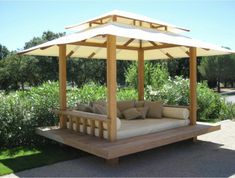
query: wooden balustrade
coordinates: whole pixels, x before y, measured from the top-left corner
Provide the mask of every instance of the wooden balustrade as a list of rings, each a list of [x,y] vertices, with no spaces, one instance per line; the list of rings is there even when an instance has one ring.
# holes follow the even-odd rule
[[[82,134],[86,134],[94,136],[97,136],[101,138],[104,138],[104,133],[105,129],[107,131],[107,135],[109,135],[110,129],[109,131],[109,126],[110,122],[107,117],[106,115],[97,114],[79,111],[69,110],[54,110],[54,113],[60,116],[64,116],[67,122],[67,129],[82,133]],[[104,129],[104,124],[107,124],[107,127],[105,128]],[[98,135],[95,134],[98,133]]]

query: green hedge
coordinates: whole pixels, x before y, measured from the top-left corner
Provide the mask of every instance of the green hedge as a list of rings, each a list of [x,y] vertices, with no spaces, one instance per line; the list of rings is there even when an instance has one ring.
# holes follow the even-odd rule
[[[219,120],[230,119],[234,117],[235,117],[235,105],[226,103],[224,99],[221,96],[210,89],[208,87],[205,83],[198,83],[197,88],[198,115],[198,120],[201,121],[205,121],[214,122]],[[149,85],[146,91],[146,99],[151,100],[157,100],[161,101],[166,104],[175,105],[189,105],[189,81],[188,79],[184,79],[181,77],[176,77],[175,79],[169,78],[167,82],[160,88],[157,89],[150,86]]]
[[[58,118],[50,110],[54,108],[58,108],[59,104],[59,98],[58,83],[54,82],[50,82],[38,87],[34,87],[28,91],[19,91],[6,94],[0,93],[0,99],[1,103],[0,108],[0,147],[12,147],[22,145],[28,145],[43,144],[46,140],[35,134],[35,127],[53,125],[58,124]],[[198,102],[199,108],[198,112],[200,121],[213,121],[231,118],[235,116],[235,106],[231,104],[226,104],[222,98],[211,90],[205,84],[198,84]],[[145,94],[147,100],[160,100],[167,104],[188,105],[189,85],[189,81],[178,77],[175,79],[169,79],[161,88],[157,90],[149,86]],[[68,88],[67,94],[68,106],[70,107],[74,106],[76,102],[87,103],[91,101],[102,100],[106,99],[106,87],[91,82],[78,89]],[[130,88],[123,88],[117,90],[117,100],[133,100],[137,99],[137,90]]]
[[[59,88],[58,83],[54,82],[44,83],[42,86],[32,88],[28,91],[18,91],[7,94],[0,93],[0,99],[1,103],[0,108],[0,147],[11,147],[23,145],[28,145],[43,144],[46,140],[39,136],[35,135],[35,128],[42,126],[54,125],[58,123],[58,117],[54,115],[51,109],[58,108],[59,104]],[[68,106],[70,107],[74,106],[76,102],[87,103],[98,100],[106,100],[106,87],[91,82],[82,86],[82,87],[78,89],[74,88],[68,88],[67,94]],[[121,100],[136,99],[137,97],[137,92],[132,89],[125,88],[118,91],[117,98]]]

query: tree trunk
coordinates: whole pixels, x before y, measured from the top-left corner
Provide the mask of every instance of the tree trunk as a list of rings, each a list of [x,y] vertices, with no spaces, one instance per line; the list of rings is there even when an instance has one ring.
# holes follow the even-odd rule
[[[218,79],[217,86],[217,92],[220,93],[221,92],[220,85],[220,79]]]
[[[24,82],[21,82],[21,88],[24,92]]]

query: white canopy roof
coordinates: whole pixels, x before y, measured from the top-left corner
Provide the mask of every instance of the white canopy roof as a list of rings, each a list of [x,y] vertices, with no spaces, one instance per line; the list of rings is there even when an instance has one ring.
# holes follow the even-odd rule
[[[230,50],[211,44],[187,37],[183,35],[170,32],[131,25],[116,23],[118,22],[107,22],[109,23],[102,24],[98,26],[92,27],[86,29],[42,44],[19,52],[21,54],[45,56],[59,56],[59,49],[58,45],[67,44],[67,56],[70,57],[95,58],[98,59],[106,59],[106,39],[105,35],[113,35],[117,36],[117,59],[122,60],[138,60],[138,54],[137,50],[141,47],[145,50],[144,55],[145,60],[163,59],[188,57],[189,52],[189,47],[197,47],[197,56],[202,56],[221,55],[226,54],[235,53],[235,51]]]
[[[114,10],[114,11],[109,12],[100,16],[90,19],[86,21],[81,22],[78,24],[70,25],[65,27],[66,29],[77,30],[75,31],[83,30],[87,28],[89,28],[89,23],[94,22],[93,26],[95,25],[99,25],[101,22],[102,20],[102,23],[106,23],[112,21],[111,17],[114,16],[116,16],[116,22],[118,22],[124,24],[133,24],[133,21],[135,21],[136,25],[140,25],[139,24],[141,21],[141,26],[144,27],[149,28],[150,25],[155,26],[155,28],[164,30],[164,27],[167,27],[167,31],[173,32],[176,33],[181,33],[186,31],[190,31],[191,30],[181,27],[171,24],[161,21],[145,16],[133,13],[118,10]]]

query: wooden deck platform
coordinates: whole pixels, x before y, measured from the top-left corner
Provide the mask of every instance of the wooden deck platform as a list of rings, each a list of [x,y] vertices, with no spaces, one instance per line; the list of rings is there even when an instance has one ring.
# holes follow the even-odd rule
[[[215,131],[220,129],[220,125],[216,124],[205,124],[199,123],[194,126],[187,126],[156,133],[140,136],[124,139],[113,142],[109,142],[103,139],[98,138],[87,135],[83,135],[67,129],[60,129],[57,127],[42,127],[36,129],[36,133],[40,135],[56,141],[84,151],[90,153],[108,160],[117,158],[123,156],[142,151],[154,148],[173,143],[185,140],[204,134]]]

